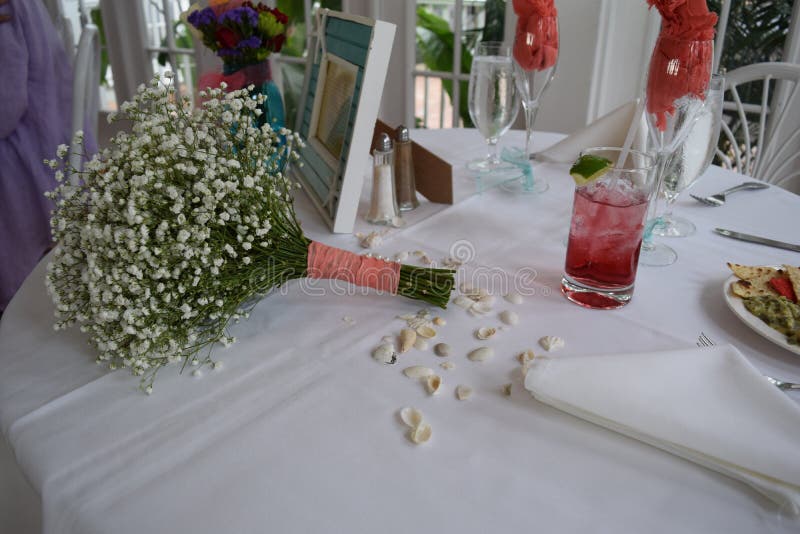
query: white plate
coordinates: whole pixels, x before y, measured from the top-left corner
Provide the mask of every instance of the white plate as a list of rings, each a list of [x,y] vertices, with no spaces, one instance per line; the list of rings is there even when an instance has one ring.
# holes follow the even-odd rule
[[[725,300],[730,309],[746,324],[755,331],[767,339],[791,352],[800,355],[800,346],[796,345],[790,345],[786,340],[786,336],[775,330],[769,326],[759,318],[749,312],[744,306],[742,299],[732,294],[730,290],[730,285],[740,278],[733,275],[724,282],[723,291]]]

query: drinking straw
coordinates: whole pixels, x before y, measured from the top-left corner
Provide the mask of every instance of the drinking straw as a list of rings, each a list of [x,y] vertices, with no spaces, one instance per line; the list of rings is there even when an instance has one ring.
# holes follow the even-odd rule
[[[635,135],[641,121],[641,115],[643,111],[644,103],[643,99],[640,96],[636,101],[636,106],[623,146],[616,163],[616,168],[621,168],[628,156]]]

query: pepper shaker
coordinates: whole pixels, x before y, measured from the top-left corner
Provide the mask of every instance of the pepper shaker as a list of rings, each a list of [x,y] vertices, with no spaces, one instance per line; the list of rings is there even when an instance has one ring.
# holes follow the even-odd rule
[[[366,219],[369,223],[380,224],[393,224],[399,214],[398,208],[395,196],[395,188],[393,166],[393,152],[392,141],[388,134],[383,133],[380,137],[378,146],[373,153],[373,182],[370,206]]]
[[[412,144],[409,138],[409,129],[401,124],[396,130],[395,167],[395,182],[398,206],[401,211],[413,210],[419,206],[419,202],[416,195],[416,189],[412,151]]]

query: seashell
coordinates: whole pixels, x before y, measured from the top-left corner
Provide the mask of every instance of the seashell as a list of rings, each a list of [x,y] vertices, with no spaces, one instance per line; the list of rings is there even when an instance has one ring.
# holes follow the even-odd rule
[[[434,346],[434,351],[436,355],[442,357],[446,357],[450,356],[451,352],[451,347],[446,343],[439,343]]]
[[[416,329],[420,327],[426,326],[430,326],[432,323],[427,319],[423,317],[416,316],[407,321],[409,328]]]
[[[481,347],[472,351],[468,354],[468,358],[473,361],[477,361],[482,362],[487,360],[494,356],[494,350],[490,347]]]
[[[349,325],[351,325],[355,324],[355,320],[351,317],[347,315],[342,317],[342,321]]]
[[[418,256],[418,257],[421,256],[425,255],[425,252],[421,250],[415,250],[414,252],[413,250],[413,255]]]
[[[403,372],[407,377],[412,378],[424,378],[434,374],[434,371],[430,368],[424,366],[418,365],[414,365],[416,366],[411,366],[404,369]]]
[[[458,400],[465,400],[471,396],[473,392],[472,388],[468,386],[462,385],[458,385],[455,390],[456,396]]]
[[[372,355],[373,358],[378,361],[385,364],[393,364],[396,362],[397,356],[391,343],[385,343],[380,345],[375,349],[373,350]]]
[[[492,307],[490,302],[484,301],[473,302],[475,303],[468,309],[470,313],[475,316],[480,315],[484,315],[492,311]]]
[[[441,326],[442,326],[446,325],[446,321],[444,318],[440,317],[435,317],[432,321],[434,325]]]
[[[519,320],[518,314],[512,311],[507,310],[500,313],[499,316],[500,320],[504,323],[512,326],[518,324]]]
[[[479,300],[489,295],[485,289],[476,287],[465,282],[459,285],[459,289],[462,294],[474,300]]]
[[[434,375],[427,376],[424,380],[426,389],[429,394],[433,395],[437,393],[440,388],[442,383],[441,379],[438,375],[432,374]]]
[[[476,302],[483,303],[488,306],[491,307],[495,302],[495,298],[493,295],[487,294],[472,299],[476,301]]]
[[[414,343],[414,348],[421,351],[427,350],[428,346],[428,342],[424,339],[420,337],[418,337]]]
[[[411,441],[416,444],[421,444],[426,442],[430,439],[432,434],[432,430],[429,424],[422,422],[417,426],[409,431],[408,436]]]
[[[562,338],[555,336],[545,336],[539,339],[539,343],[545,350],[550,351],[554,351],[562,348],[566,345]]]
[[[432,338],[436,336],[436,330],[429,326],[423,325],[416,328],[416,333],[424,338]]]
[[[506,396],[510,396],[511,394],[512,387],[512,383],[508,383],[503,386],[503,394]]]
[[[522,296],[517,293],[508,293],[510,294],[506,294],[504,298],[509,302],[513,304],[520,304],[524,301],[523,300]]]
[[[521,365],[525,365],[533,360],[535,356],[533,350],[529,349],[524,352],[520,353],[517,358]]]
[[[399,351],[401,354],[407,352],[414,344],[417,338],[417,335],[415,331],[407,328],[401,330],[399,338]]]
[[[420,258],[420,262],[426,265],[431,265],[433,262],[433,260],[429,257],[427,255],[423,254]]]
[[[401,315],[395,316],[399,319],[407,321],[415,318],[418,316],[415,314],[403,314],[405,315]]]
[[[454,304],[467,310],[468,310],[476,303],[472,299],[466,296],[462,295],[458,295],[453,301]]]
[[[475,336],[481,340],[485,340],[489,339],[494,336],[497,331],[494,327],[482,327],[475,331]]]
[[[455,364],[453,362],[449,361],[445,361],[440,364],[440,367],[446,370],[451,370],[455,368]]]
[[[398,262],[403,262],[407,260],[410,254],[406,251],[402,251],[394,255],[394,260]]]
[[[412,429],[418,427],[423,421],[423,416],[421,412],[415,408],[411,407],[404,407],[400,412],[400,417],[403,422]]]

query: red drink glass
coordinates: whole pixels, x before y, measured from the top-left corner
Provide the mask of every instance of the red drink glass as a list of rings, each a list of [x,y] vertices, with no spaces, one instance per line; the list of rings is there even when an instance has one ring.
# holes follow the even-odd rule
[[[630,301],[633,291],[648,205],[656,185],[655,157],[632,149],[622,165],[617,162],[622,148],[591,148],[581,153],[604,157],[613,162],[611,169],[599,178],[576,188],[565,265],[561,288],[566,298],[582,306],[598,309],[611,309],[621,307]]]

